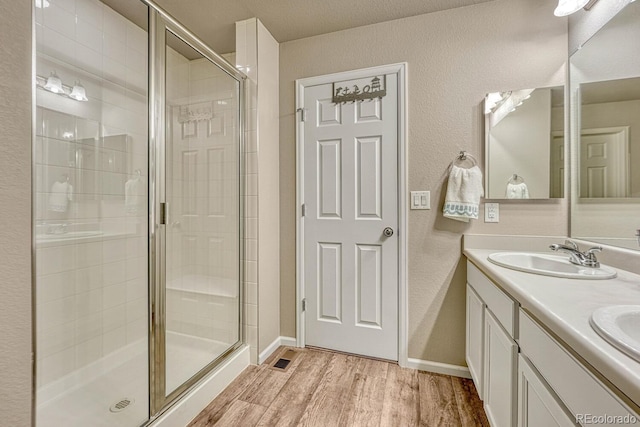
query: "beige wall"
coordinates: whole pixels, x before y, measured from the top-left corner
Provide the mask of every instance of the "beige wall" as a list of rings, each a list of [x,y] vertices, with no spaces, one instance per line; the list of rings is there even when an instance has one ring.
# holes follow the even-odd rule
[[[0,358],[0,410],[3,426],[29,426],[31,422],[32,367],[31,268],[31,77],[31,3],[26,1],[4,1],[2,3],[0,18],[0,58],[0,127],[2,138],[0,145],[0,216],[4,222],[0,230],[0,340],[2,347]]]
[[[431,190],[433,210],[409,212],[409,357],[460,365],[464,365],[464,303],[466,268],[461,252],[461,237],[465,231],[482,234],[567,235],[567,205],[565,201],[523,202],[501,203],[500,224],[487,224],[477,221],[469,225],[443,218],[441,213],[447,167],[457,152],[464,149],[479,157],[483,150],[483,126],[482,101],[487,92],[527,87],[543,87],[563,84],[567,48],[567,19],[553,17],[554,0],[498,0],[478,5],[398,20],[280,44],[280,116],[281,336],[295,336],[295,114],[294,81],[301,78],[391,63],[408,62],[409,172],[409,190]]]

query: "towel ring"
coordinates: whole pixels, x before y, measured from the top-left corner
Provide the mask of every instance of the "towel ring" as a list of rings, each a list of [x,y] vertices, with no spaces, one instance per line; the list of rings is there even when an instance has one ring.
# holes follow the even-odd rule
[[[524,178],[520,175],[516,174],[514,174],[509,178],[508,183],[509,184],[521,184],[525,182]]]
[[[472,165],[471,166],[471,167],[479,165],[478,164],[477,159],[472,155],[467,152],[463,151],[461,151],[451,164],[451,166],[452,166],[458,162],[470,161]]]

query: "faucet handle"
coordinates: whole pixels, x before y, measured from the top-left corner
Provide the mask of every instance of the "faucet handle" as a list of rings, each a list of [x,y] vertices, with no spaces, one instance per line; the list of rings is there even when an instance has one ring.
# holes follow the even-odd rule
[[[599,246],[595,246],[597,247],[593,247],[584,252],[586,256],[587,255],[590,256],[594,256],[594,253],[597,252],[602,252],[603,248]]]
[[[590,267],[599,268],[600,264],[597,259],[595,255],[596,252],[601,252],[603,248],[599,246],[596,246],[591,248],[584,252],[584,253],[586,260],[586,265]]]

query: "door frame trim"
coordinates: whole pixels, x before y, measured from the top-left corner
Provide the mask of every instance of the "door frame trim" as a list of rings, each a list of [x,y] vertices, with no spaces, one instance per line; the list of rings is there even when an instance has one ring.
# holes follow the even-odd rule
[[[407,106],[407,74],[408,64],[404,62],[306,78],[296,80],[296,191],[296,342],[298,347],[305,347],[305,313],[302,309],[302,302],[305,297],[304,287],[304,222],[301,208],[304,201],[304,165],[303,161],[304,123],[297,113],[304,114],[304,90],[308,87],[340,81],[369,77],[374,74],[398,74],[398,180],[398,317],[398,362],[401,367],[406,367],[408,362],[408,264],[407,260],[408,246],[408,221],[407,198],[408,178],[407,137],[408,133]]]

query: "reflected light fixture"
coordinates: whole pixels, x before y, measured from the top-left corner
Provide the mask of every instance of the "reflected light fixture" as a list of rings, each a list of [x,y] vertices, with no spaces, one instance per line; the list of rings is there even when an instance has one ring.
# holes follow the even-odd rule
[[[50,6],[50,2],[47,0],[35,0],[35,7],[38,8],[46,8]]]
[[[76,81],[69,96],[69,97],[78,101],[88,101],[85,88],[80,83]]]
[[[61,79],[58,76],[54,70],[47,79],[46,83],[43,88],[53,93],[59,94],[64,92]]]
[[[79,81],[75,81],[74,85],[72,86],[67,85],[62,82],[56,71],[53,71],[48,78],[36,74],[36,87],[43,89],[54,94],[81,102],[85,102],[89,101],[85,88]]]
[[[574,13],[583,8],[588,4],[590,0],[559,0],[558,5],[554,11],[554,15],[559,17],[566,16]]]

